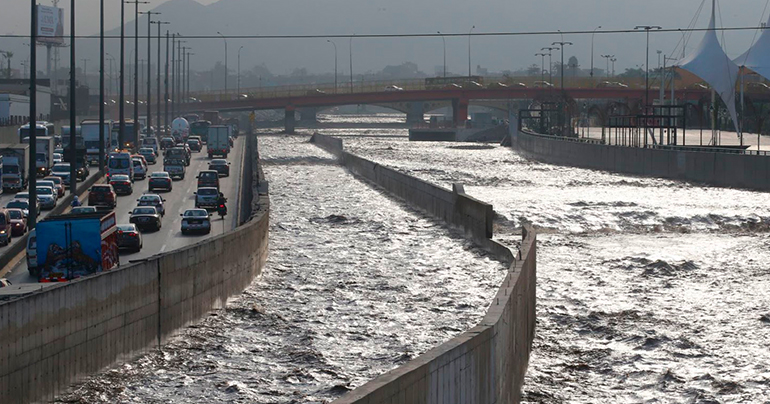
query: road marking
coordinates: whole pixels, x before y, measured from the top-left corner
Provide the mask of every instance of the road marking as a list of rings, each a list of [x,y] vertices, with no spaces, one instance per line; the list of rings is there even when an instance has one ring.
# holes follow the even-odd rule
[[[166,250],[167,246],[168,245],[164,244],[159,251],[162,253],[163,252]]]

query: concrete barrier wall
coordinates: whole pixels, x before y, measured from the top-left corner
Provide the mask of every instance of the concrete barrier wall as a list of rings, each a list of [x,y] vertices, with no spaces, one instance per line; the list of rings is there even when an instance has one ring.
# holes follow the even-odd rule
[[[506,247],[492,239],[493,206],[465,195],[462,185],[454,185],[452,192],[343,151],[341,139],[331,141],[328,136],[314,134],[313,142],[339,156],[343,164],[353,172],[413,206],[464,230],[477,243],[501,259],[512,263],[508,273],[480,324],[398,368],[378,377],[337,400],[333,404],[411,404],[444,403],[471,404],[516,403],[520,401],[520,393],[527,367],[535,330],[536,236],[534,232],[524,230],[522,247],[516,256]]]
[[[701,151],[686,151],[627,147],[585,143],[566,140],[549,136],[520,131],[512,140],[512,147],[526,158],[551,164],[564,165],[643,176],[680,180],[717,186],[758,190],[770,190],[770,156],[746,155]]]
[[[180,328],[200,318],[213,308],[223,305],[230,296],[240,293],[262,270],[267,256],[269,217],[269,201],[266,195],[259,195],[259,211],[252,212],[252,220],[230,232],[184,248],[159,255],[138,263],[59,285],[21,298],[0,304],[0,403],[24,403],[51,399],[80,377],[96,372],[118,360],[128,359],[148,348],[158,345]]]

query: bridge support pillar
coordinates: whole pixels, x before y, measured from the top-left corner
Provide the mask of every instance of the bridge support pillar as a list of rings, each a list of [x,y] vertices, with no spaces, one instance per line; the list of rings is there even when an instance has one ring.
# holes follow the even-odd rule
[[[452,104],[453,118],[455,125],[463,127],[468,118],[468,100],[462,99],[453,99]]]
[[[285,133],[290,134],[295,133],[296,121],[295,112],[295,108],[292,106],[287,106],[285,109]]]
[[[407,123],[424,123],[424,112],[425,102],[411,102],[407,104],[408,110],[406,120]]]
[[[317,123],[317,118],[318,108],[312,107],[305,108],[299,108],[300,120],[301,122],[310,123]]]

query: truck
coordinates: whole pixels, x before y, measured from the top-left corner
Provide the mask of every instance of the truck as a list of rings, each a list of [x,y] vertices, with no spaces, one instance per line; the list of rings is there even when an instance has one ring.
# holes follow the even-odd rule
[[[42,121],[38,121],[36,124],[36,137],[47,136],[54,137],[55,128],[54,124],[48,122]],[[19,142],[23,142],[23,138],[28,138],[30,135],[30,127],[29,123],[21,126],[17,131],[19,138]]]
[[[215,155],[219,155],[226,159],[230,151],[230,143],[231,127],[224,125],[213,125],[208,128],[208,138],[207,149],[208,157],[212,159]]]
[[[35,232],[36,240],[34,253],[36,257],[36,268],[29,268],[31,276],[37,276],[38,282],[62,282],[113,269],[119,264],[116,217],[114,212],[71,215],[67,214],[48,217],[38,223]],[[28,248],[27,254],[31,254]]]
[[[211,124],[215,125],[219,125],[220,123],[219,111],[204,111],[203,116],[203,120],[211,122]]]
[[[211,124],[210,121],[203,120],[199,120],[192,123],[190,129],[190,136],[199,136],[203,144],[207,144],[207,139],[208,129]]]
[[[0,146],[0,155],[2,155],[2,173],[0,176],[0,180],[3,190],[19,191],[25,189],[28,183],[29,175],[27,168],[29,163],[29,145],[25,144],[6,144]]]
[[[73,157],[68,138],[64,140],[64,150],[63,161],[71,164],[75,164],[76,168],[76,181],[83,181],[88,178],[89,174],[88,160],[84,141],[81,136],[76,138],[75,153],[75,159],[73,162]]]
[[[36,164],[37,172],[36,170],[37,177],[43,177],[49,174],[50,170],[53,165],[53,155],[55,147],[55,139],[51,136],[38,136],[36,139]],[[29,137],[22,138],[22,143],[29,144]]]
[[[81,129],[81,133],[85,145],[88,162],[93,165],[97,165],[99,160],[100,140],[99,120],[83,120],[80,125]],[[111,130],[113,122],[106,120],[104,124],[104,129],[105,143],[104,148],[106,157],[109,152],[111,147],[111,138],[113,134]]]
[[[171,130],[172,137],[178,142],[181,141],[186,141],[190,133],[190,125],[186,119],[181,117],[178,117],[172,121]]]
[[[135,134],[134,129],[134,121],[126,119],[125,122],[125,132],[123,138],[123,145],[118,145],[117,149],[126,150],[133,152],[137,151],[139,146],[139,139],[138,134],[139,133]],[[117,139],[119,139],[120,126],[119,123],[114,123],[112,130],[113,136]],[[141,130],[141,125],[139,129]]]

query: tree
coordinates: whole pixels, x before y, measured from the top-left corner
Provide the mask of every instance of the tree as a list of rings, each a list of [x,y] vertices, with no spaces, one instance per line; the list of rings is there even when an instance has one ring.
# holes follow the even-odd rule
[[[624,78],[641,78],[645,77],[645,73],[644,69],[640,68],[626,68],[624,73],[618,74],[617,77]]]
[[[526,71],[528,76],[539,76],[541,73],[540,68],[537,64],[533,64],[527,68]]]

